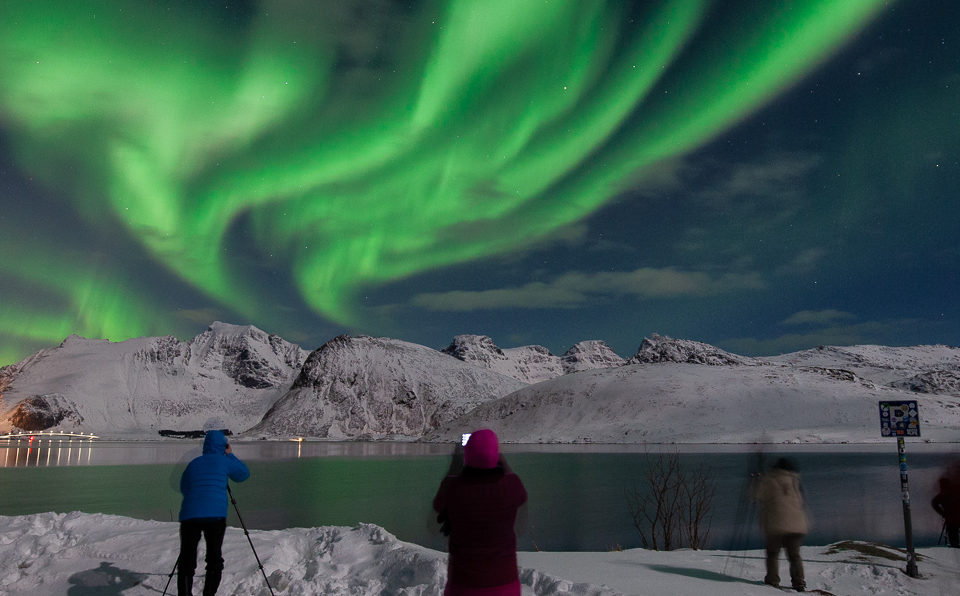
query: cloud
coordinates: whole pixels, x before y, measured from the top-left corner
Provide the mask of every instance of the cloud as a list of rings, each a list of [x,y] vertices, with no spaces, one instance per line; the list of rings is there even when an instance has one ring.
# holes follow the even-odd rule
[[[767,197],[786,193],[795,192],[796,182],[805,176],[822,161],[818,155],[807,153],[777,154],[762,164],[739,164],[723,186],[718,189],[720,193],[730,195],[751,195]]]
[[[880,321],[869,321],[855,324],[834,326],[816,330],[806,333],[791,333],[768,339],[748,338],[737,338],[719,342],[720,346],[737,354],[761,356],[781,354],[804,350],[823,345],[844,346],[872,344],[887,345],[908,345],[919,338],[920,333],[931,331],[920,319],[892,319]]]
[[[827,309],[823,310],[806,310],[797,312],[791,315],[781,322],[782,325],[830,325],[845,320],[856,318],[853,314],[847,312],[834,309]]]
[[[793,275],[809,273],[815,270],[819,264],[829,253],[826,249],[819,247],[813,247],[801,251],[793,260],[788,263],[777,268],[775,273],[779,275]]]
[[[412,305],[429,310],[465,312],[479,310],[518,308],[528,309],[573,308],[611,297],[632,296],[638,299],[651,299],[681,296],[708,296],[739,290],[758,290],[766,286],[757,273],[730,273],[717,276],[702,272],[684,271],[669,267],[660,269],[642,268],[627,272],[608,272],[592,273],[570,272],[548,282],[533,282],[516,287],[475,291],[457,291],[419,294],[412,299]]]

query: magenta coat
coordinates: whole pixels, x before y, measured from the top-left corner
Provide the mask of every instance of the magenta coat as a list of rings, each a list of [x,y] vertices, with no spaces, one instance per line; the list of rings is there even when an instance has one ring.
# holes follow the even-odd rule
[[[495,596],[520,594],[514,526],[518,508],[526,502],[527,493],[519,477],[499,466],[491,469],[466,467],[459,475],[445,477],[433,501],[434,509],[450,528],[449,545],[448,580],[445,594],[449,596]]]

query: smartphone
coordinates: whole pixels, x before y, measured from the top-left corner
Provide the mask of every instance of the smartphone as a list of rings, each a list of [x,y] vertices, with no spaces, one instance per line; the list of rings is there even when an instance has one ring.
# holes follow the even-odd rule
[[[466,445],[472,433],[463,433],[461,439],[461,445],[464,446]]]

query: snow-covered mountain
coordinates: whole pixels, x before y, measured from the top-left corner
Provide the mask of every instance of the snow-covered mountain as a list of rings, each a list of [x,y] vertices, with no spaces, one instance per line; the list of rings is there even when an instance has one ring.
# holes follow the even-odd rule
[[[670,338],[653,333],[652,337],[643,340],[635,356],[631,359],[630,363],[686,363],[718,366],[725,365],[754,365],[759,364],[758,360],[733,354],[711,345],[696,341]]]
[[[941,345],[898,347],[871,345],[845,347],[825,346],[779,356],[757,359],[766,362],[785,365],[843,369],[876,383],[926,393],[937,393],[958,394],[957,376],[960,371],[960,349]]]
[[[302,348],[255,328],[216,323],[188,343],[168,337],[134,339],[119,343],[70,337],[62,345],[0,369],[0,432],[12,428],[73,430],[113,437],[155,437],[158,429],[196,430],[212,417],[246,437],[285,438],[453,440],[462,432],[485,426],[495,429],[506,442],[757,442],[879,441],[878,400],[917,399],[920,403],[924,439],[960,440],[960,349],[946,346],[887,347],[883,346],[824,347],[791,354],[758,358],[743,357],[700,342],[654,335],[644,340],[631,360],[623,359],[601,341],[581,341],[559,357],[540,345],[501,349],[486,335],[459,335],[443,351],[390,338],[340,336],[308,355]]]
[[[308,354],[302,348],[252,326],[239,326],[216,322],[188,343],[172,337],[150,337],[114,342],[69,336],[59,347],[41,351],[19,363],[0,369],[0,430],[7,431],[14,427],[26,430],[56,429],[119,436],[154,435],[161,429],[199,429],[209,418],[216,418],[230,429],[245,429],[258,422],[275,401],[289,389]]]
[[[880,440],[878,401],[917,400],[920,405],[922,437],[936,441],[960,441],[960,400],[957,381],[960,376],[960,348],[944,346],[823,348],[768,358],[745,358],[702,343],[655,336],[644,341],[631,364],[613,369],[601,369],[564,376],[536,384],[481,406],[431,435],[431,440],[452,440],[462,429],[491,427],[507,442],[590,442],[613,443],[665,442],[701,443],[784,442],[870,442]]]
[[[261,422],[246,434],[253,436],[302,436],[344,439],[420,438],[435,427],[461,415],[481,404],[509,393],[523,386],[522,382],[489,369],[464,362],[434,349],[394,339],[344,335],[329,341],[310,355],[291,389],[270,410]]]
[[[585,341],[577,343],[561,356],[556,356],[543,346],[535,345],[503,349],[499,348],[490,337],[483,335],[458,335],[443,352],[465,362],[489,369],[527,384],[536,383],[566,374],[583,370],[621,366],[627,362],[602,341],[596,340]]]

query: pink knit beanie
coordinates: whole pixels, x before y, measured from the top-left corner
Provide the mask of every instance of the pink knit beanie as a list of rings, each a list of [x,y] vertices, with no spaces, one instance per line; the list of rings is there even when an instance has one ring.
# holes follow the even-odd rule
[[[464,448],[464,464],[469,467],[485,469],[495,468],[499,460],[499,453],[498,440],[496,435],[492,430],[486,429],[482,429],[473,432]]]

